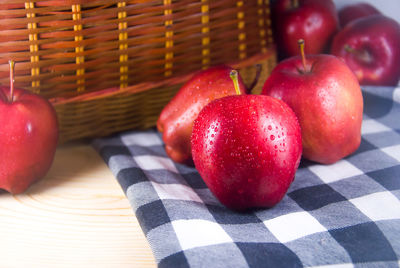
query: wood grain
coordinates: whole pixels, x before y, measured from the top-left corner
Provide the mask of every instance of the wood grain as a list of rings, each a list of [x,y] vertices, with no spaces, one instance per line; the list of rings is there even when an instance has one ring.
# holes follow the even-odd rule
[[[92,147],[84,143],[76,143],[60,146],[57,150],[55,160],[47,176],[33,186],[23,194],[14,196],[4,191],[0,192],[0,268],[15,267],[156,267],[152,253],[139,225],[131,207],[122,190],[106,165]]]

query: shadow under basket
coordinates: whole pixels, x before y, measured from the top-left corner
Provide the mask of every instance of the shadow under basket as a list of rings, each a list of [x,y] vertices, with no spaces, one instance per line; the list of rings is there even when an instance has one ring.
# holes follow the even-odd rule
[[[130,129],[144,129],[154,126],[162,109],[181,87],[195,72],[219,64],[226,64],[238,69],[246,84],[250,86],[256,75],[257,65],[261,65],[261,75],[252,93],[259,93],[264,82],[276,63],[276,53],[272,36],[269,0],[236,1],[230,0],[213,1],[209,0],[165,0],[157,1],[143,0],[127,1],[105,0],[59,0],[37,1],[3,0],[0,4],[0,17],[3,22],[0,26],[0,84],[9,85],[8,64],[9,59],[15,60],[15,85],[41,95],[50,100],[56,110],[60,126],[60,143],[81,138],[99,137]]]

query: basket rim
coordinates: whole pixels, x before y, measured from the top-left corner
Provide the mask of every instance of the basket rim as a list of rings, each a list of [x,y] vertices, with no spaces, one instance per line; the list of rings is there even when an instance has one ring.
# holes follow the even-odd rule
[[[111,97],[115,95],[126,93],[133,94],[138,93],[149,90],[153,88],[161,87],[166,86],[166,87],[184,83],[191,78],[196,71],[187,74],[173,77],[169,78],[156,82],[144,82],[128,86],[123,88],[117,87],[107,88],[102,90],[91,92],[86,93],[76,96],[68,98],[67,97],[57,98],[49,98],[50,103],[54,106],[58,106],[67,104],[75,102],[79,102],[92,101],[107,97]],[[275,46],[272,45],[266,53],[260,53],[248,58],[228,63],[222,63],[233,67],[231,68],[239,69],[253,65],[255,65],[255,62],[259,62],[265,59],[268,59],[271,55],[275,53]]]

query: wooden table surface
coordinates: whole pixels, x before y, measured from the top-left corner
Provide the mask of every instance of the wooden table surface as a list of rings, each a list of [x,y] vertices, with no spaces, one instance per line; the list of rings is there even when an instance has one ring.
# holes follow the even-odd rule
[[[104,162],[91,146],[83,142],[58,147],[52,167],[46,177],[39,181],[23,194],[14,196],[0,189],[0,268],[17,267],[118,267],[156,267],[152,253],[130,205],[118,183]]]

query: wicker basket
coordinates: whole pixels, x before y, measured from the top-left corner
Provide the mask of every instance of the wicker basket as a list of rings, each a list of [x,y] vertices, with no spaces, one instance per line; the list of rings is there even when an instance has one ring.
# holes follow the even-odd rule
[[[238,1],[234,0],[161,0],[157,1],[145,0],[122,1],[112,0],[59,0],[37,1],[1,0],[0,5],[0,83],[8,86],[8,59],[16,61],[15,72],[15,85],[40,94],[52,102],[59,116],[61,142],[87,137],[105,136],[118,131],[136,128],[146,128],[154,126],[160,111],[186,80],[196,71],[213,65],[225,63],[239,69],[247,84],[254,78],[255,72],[254,64],[263,64],[261,80],[254,90],[258,90],[276,62],[269,17],[269,0]]]

